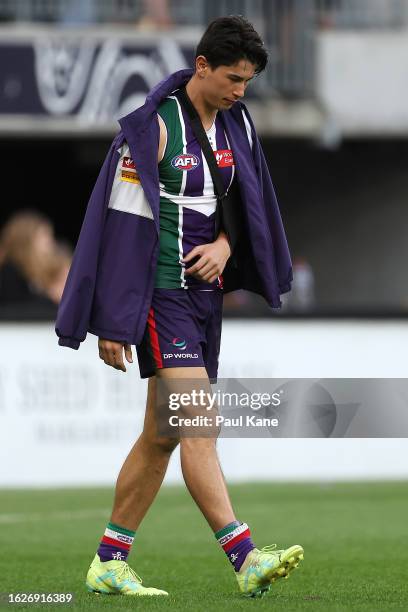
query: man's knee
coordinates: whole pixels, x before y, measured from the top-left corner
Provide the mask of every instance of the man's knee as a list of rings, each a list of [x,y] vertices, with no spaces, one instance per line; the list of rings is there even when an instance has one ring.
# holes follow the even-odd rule
[[[175,449],[179,443],[179,439],[171,437],[163,436],[150,436],[143,433],[142,436],[146,445],[155,450],[161,452],[165,454],[171,454]]]
[[[193,436],[187,436],[181,438],[182,442],[181,443],[183,449],[191,451],[197,453],[199,456],[201,452],[211,451],[216,449],[217,441],[217,437],[212,435],[206,435],[205,437]],[[196,449],[200,449],[199,451]]]

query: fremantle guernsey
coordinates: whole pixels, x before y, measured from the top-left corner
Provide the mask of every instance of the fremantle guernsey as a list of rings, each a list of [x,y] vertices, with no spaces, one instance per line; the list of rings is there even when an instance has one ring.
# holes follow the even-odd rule
[[[185,265],[181,261],[195,246],[210,243],[214,240],[216,200],[213,183],[206,159],[196,138],[193,133],[188,117],[176,97],[170,96],[158,107],[158,113],[166,126],[167,138],[163,157],[159,164],[160,200],[160,247],[155,282],[156,288],[204,288],[209,289],[223,286],[221,276],[211,284],[199,280],[185,273]],[[217,161],[226,189],[230,187],[235,173],[233,154],[218,113],[213,125],[206,133]],[[188,262],[187,267],[196,262],[195,258],[192,263]]]

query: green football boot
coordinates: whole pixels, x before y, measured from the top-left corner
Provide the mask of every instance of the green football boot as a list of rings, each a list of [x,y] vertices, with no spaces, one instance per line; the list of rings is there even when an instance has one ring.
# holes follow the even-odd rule
[[[287,549],[275,550],[277,545],[273,544],[264,547],[260,550],[256,548],[249,552],[239,572],[235,574],[238,582],[239,588],[242,594],[248,597],[262,597],[270,588],[271,584],[279,578],[288,578],[291,571],[296,568],[304,557],[304,552],[302,547],[298,545],[294,545]]]
[[[154,588],[149,588],[142,586],[142,579],[129,566],[125,561],[113,560],[105,562],[101,562],[97,553],[91,564],[86,579],[86,586],[88,591],[98,594],[119,594],[131,596],[144,596],[167,595],[169,594],[165,591]]]

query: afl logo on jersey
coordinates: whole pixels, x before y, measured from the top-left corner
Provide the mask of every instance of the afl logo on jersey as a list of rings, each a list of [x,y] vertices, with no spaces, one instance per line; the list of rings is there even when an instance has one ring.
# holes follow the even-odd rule
[[[171,165],[176,169],[182,171],[186,171],[195,170],[200,164],[200,159],[196,155],[192,154],[182,154],[175,157],[171,160]]]

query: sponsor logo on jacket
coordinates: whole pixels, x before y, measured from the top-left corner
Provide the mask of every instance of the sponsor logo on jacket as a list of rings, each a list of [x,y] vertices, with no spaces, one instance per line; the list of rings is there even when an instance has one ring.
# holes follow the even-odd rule
[[[122,168],[135,170],[135,164],[133,160],[129,157],[124,157],[123,160],[122,164]]]
[[[171,161],[171,165],[176,169],[182,171],[188,171],[195,170],[200,164],[200,159],[196,155],[192,154],[182,154],[174,157]]]
[[[138,174],[136,170],[135,164],[132,158],[124,156],[122,161],[121,172],[121,180],[127,182],[138,184],[140,184],[140,179]]]

